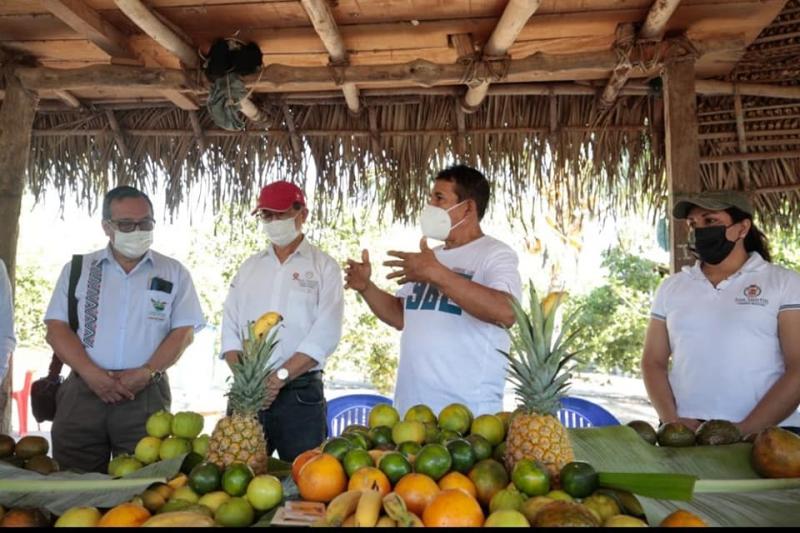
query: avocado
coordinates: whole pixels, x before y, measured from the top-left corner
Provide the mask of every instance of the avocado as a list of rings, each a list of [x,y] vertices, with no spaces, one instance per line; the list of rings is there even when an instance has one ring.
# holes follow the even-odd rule
[[[25,469],[35,471],[43,475],[47,475],[58,470],[58,464],[52,459],[45,455],[39,455],[28,459],[25,463]]]
[[[657,434],[658,445],[666,447],[684,447],[693,446],[695,442],[695,434],[690,428],[679,422],[673,422],[660,425]]]
[[[635,420],[628,423],[627,425],[635,430],[639,435],[643,439],[650,444],[655,445],[657,441],[657,435],[655,429],[648,423],[644,421],[639,420]]]
[[[13,438],[8,435],[0,434],[0,459],[13,455],[15,450],[15,442]]]
[[[696,432],[696,441],[698,445],[722,445],[736,443],[742,441],[742,435],[738,428],[731,422],[724,420],[715,420],[711,419],[704,422],[699,426]]]
[[[28,459],[40,455],[46,455],[49,450],[49,443],[45,438],[38,436],[27,436],[20,439],[16,444],[15,451],[16,455],[24,459]]]

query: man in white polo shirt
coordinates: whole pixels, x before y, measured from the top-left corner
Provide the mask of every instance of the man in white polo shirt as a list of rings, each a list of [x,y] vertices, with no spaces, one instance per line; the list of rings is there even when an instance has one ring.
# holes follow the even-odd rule
[[[4,262],[0,259],[0,382],[2,382],[8,369],[8,362],[13,351],[16,345],[16,341],[14,333],[14,310],[12,298],[12,290],[9,278]],[[3,401],[0,405],[6,405]]]
[[[104,197],[102,226],[110,242],[105,248],[83,256],[81,273],[76,286],[78,328],[76,333],[69,327],[68,298],[69,262],[62,270],[46,313],[47,340],[59,358],[73,370],[58,390],[56,412],[52,428],[53,456],[62,468],[106,472],[111,454],[132,453],[138,441],[146,435],[145,422],[151,413],[170,407],[171,394],[164,370],[174,364],[192,340],[194,331],[204,326],[204,318],[189,271],[177,261],[150,249],[155,221],[151,202],[145,194],[132,187],[122,186],[109,191]]]
[[[666,279],[657,290],[645,343],[642,371],[648,394],[662,422],[678,421],[694,430],[706,419],[722,419],[736,423],[743,434],[753,433],[772,425],[800,426],[800,413],[796,412],[800,399],[800,274],[772,264],[764,235],[754,226],[752,205],[744,194],[733,191],[720,191],[678,198],[673,210],[674,219],[688,222],[692,249],[699,261]]]
[[[341,336],[343,313],[343,288],[340,268],[335,260],[308,241],[301,229],[309,214],[303,193],[297,186],[285,181],[278,181],[263,187],[254,213],[259,215],[264,233],[270,244],[266,248],[245,261],[234,278],[224,305],[222,331],[222,352],[229,363],[235,361],[242,348],[242,334],[248,323],[269,311],[277,311],[283,318],[271,362],[274,369],[267,382],[268,398],[259,417],[266,434],[270,455],[276,448],[282,460],[291,461],[302,452],[317,446],[327,437],[326,405],[323,390],[322,373],[326,360],[334,351]]]

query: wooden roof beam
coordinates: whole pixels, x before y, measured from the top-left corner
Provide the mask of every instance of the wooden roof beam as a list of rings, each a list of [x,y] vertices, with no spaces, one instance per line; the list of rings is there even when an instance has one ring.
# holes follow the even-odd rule
[[[180,59],[183,64],[191,68],[196,68],[200,66],[200,58],[194,46],[185,40],[166,24],[152,11],[139,0],[114,0],[118,8],[137,26],[161,46]]]
[[[71,108],[76,109],[83,107],[81,103],[71,92],[64,90],[57,90],[53,92],[57,97]]]
[[[117,120],[113,110],[107,109],[104,111],[111,129],[120,154],[124,159],[128,159],[130,157],[130,153],[126,144],[124,134]]]
[[[111,59],[112,63],[140,64],[140,62],[128,46],[128,39],[124,34],[106,20],[96,11],[89,6],[85,4],[83,0],[40,0],[40,4],[47,9],[57,18],[105,52]]]
[[[655,0],[651,6],[643,26],[640,30],[638,36],[634,37],[634,31],[631,25],[624,25],[618,30],[617,45],[622,50],[630,49],[636,39],[656,42],[662,39],[668,21],[679,5],[681,0]],[[616,101],[621,89],[627,82],[632,72],[632,65],[628,59],[616,66],[600,98],[599,106],[601,110],[606,110],[612,107]]]
[[[180,91],[176,90],[165,90],[160,93],[177,107],[187,111],[196,111],[200,108],[192,97],[187,95]]]
[[[509,0],[501,17],[483,49],[483,58],[489,58],[504,57],[529,19],[539,7],[541,0]],[[487,95],[491,81],[483,80],[478,83],[469,87],[462,101],[462,106],[465,112],[475,112]]]
[[[301,0],[302,5],[328,53],[333,65],[348,65],[348,53],[341,34],[327,0]],[[342,89],[347,105],[351,112],[357,114],[361,112],[358,87],[352,83],[343,83]]]

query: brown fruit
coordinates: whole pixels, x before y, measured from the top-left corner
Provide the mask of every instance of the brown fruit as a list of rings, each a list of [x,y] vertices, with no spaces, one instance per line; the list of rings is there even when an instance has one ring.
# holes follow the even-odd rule
[[[13,438],[8,435],[0,434],[0,459],[10,456],[14,454],[15,446],[15,442]]]
[[[791,478],[800,477],[800,436],[786,430],[776,427],[771,427],[761,431],[754,441],[751,454],[751,459],[753,467],[761,476],[769,478]]]
[[[150,518],[151,514],[145,507],[131,503],[123,503],[111,509],[105,513],[98,523],[98,527],[138,527]]]
[[[0,522],[0,527],[50,527],[49,521],[39,509],[28,509],[16,508],[7,511]]]
[[[59,470],[58,465],[55,460],[45,455],[37,455],[27,460],[25,464],[25,469],[37,472],[43,475],[47,475],[53,472],[57,472]]]
[[[49,450],[49,443],[45,438],[38,436],[25,436],[16,443],[15,450],[16,455],[21,458],[26,459],[39,455],[46,455]]]
[[[600,525],[594,513],[582,505],[577,503],[564,501],[556,501],[541,508],[535,515],[533,527],[597,527]]]

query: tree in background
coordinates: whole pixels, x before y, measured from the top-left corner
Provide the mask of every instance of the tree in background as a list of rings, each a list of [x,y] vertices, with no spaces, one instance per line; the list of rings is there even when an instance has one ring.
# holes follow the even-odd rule
[[[19,346],[34,348],[46,348],[47,344],[45,340],[46,328],[43,320],[53,289],[53,280],[44,277],[40,263],[18,263],[16,274],[15,305],[15,329]]]

